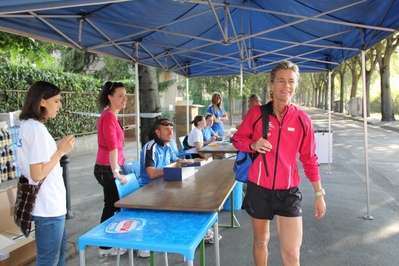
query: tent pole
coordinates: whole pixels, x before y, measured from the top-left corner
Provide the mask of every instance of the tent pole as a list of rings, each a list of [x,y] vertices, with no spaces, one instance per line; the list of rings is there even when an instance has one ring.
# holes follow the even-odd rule
[[[241,62],[240,67],[240,94],[242,97],[243,82],[243,67]]]
[[[190,120],[189,113],[189,80],[187,76],[186,79],[186,135],[190,134],[189,133],[189,124]]]
[[[139,93],[139,83],[138,64],[138,42],[135,42],[136,57],[135,66],[135,94],[136,122],[136,132],[137,152],[137,161],[140,161],[140,153],[141,147],[140,132],[141,128],[140,121],[140,112]]]
[[[332,147],[331,146],[332,142],[331,137],[332,139],[331,122],[331,102],[332,98],[331,91],[331,71],[328,71],[328,96],[329,94],[328,101],[328,158],[328,172],[326,173],[327,175],[331,175],[330,167],[331,157],[331,151]]]
[[[363,49],[361,53],[362,61],[362,77],[363,99],[363,106],[362,111],[363,111],[364,133],[364,137],[365,155],[366,185],[367,207],[367,215],[363,217],[367,220],[371,220],[375,219],[370,215],[370,191],[369,186],[370,188],[369,175],[368,153],[368,147],[367,114],[367,109],[366,88],[366,73],[365,50]]]

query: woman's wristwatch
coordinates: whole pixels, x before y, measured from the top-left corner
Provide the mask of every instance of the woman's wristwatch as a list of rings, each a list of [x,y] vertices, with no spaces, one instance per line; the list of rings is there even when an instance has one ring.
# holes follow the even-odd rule
[[[315,192],[315,196],[324,196],[325,195],[325,191],[322,187],[319,191]]]
[[[118,178],[120,174],[121,170],[122,169],[117,168],[113,170],[113,176],[114,178]]]

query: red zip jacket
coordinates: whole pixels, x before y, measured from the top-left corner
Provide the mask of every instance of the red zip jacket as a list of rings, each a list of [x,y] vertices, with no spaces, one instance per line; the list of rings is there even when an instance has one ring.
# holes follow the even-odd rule
[[[299,160],[302,162],[305,174],[311,182],[315,182],[321,179],[317,157],[315,153],[316,147],[314,137],[314,130],[309,115],[299,109],[291,104],[286,107],[286,109],[280,123],[274,115],[269,114],[269,127],[268,131],[271,135],[266,138],[272,144],[272,150],[266,153],[266,167],[263,159],[263,155],[259,154],[251,166],[248,175],[248,180],[260,186],[273,190],[283,190],[295,187],[300,184],[300,177],[298,169],[297,158],[299,152]],[[253,107],[248,112],[238,130],[234,135],[233,140],[233,145],[242,152],[255,153],[249,146],[263,136],[262,125],[261,108]]]

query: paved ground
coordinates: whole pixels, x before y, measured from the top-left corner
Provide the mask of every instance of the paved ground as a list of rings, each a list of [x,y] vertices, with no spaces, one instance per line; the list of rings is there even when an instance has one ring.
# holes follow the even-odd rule
[[[323,186],[326,191],[327,215],[318,222],[313,216],[313,192],[310,183],[303,177],[301,188],[303,193],[304,235],[301,253],[301,264],[308,266],[334,266],[351,265],[360,266],[397,265],[397,258],[399,243],[399,204],[397,200],[399,188],[399,121],[383,123],[376,118],[369,118],[367,154],[364,145],[364,131],[361,119],[332,114],[333,148],[333,162],[329,164],[322,164],[320,168],[323,178]],[[67,221],[68,247],[68,265],[72,266],[79,265],[77,242],[78,237],[99,223],[102,207],[102,189],[96,182],[92,172],[95,154],[72,158],[69,167],[71,194],[71,208],[76,217]],[[252,231],[249,217],[244,211],[240,210],[235,213],[241,224],[241,228],[221,228],[220,232],[223,237],[220,244],[221,265],[234,266],[254,265],[252,255]],[[274,221],[272,223],[272,232],[269,247],[269,265],[282,265],[279,253],[279,244]],[[98,247],[87,247],[86,265],[115,265],[115,258],[98,258]],[[325,128],[328,124],[327,113],[321,110],[304,108],[311,116],[316,127]],[[125,154],[128,160],[136,159],[136,142],[126,143]],[[181,255],[169,254],[169,265],[184,265]],[[207,265],[214,265],[212,245],[206,245]],[[148,259],[135,258],[135,266],[149,265]],[[219,214],[221,222],[228,221],[230,212],[223,211]],[[162,256],[156,253],[156,265],[163,265]],[[128,255],[123,255],[121,265],[127,265]],[[367,184],[369,184],[370,197],[367,196]],[[369,173],[369,180],[366,179],[366,168]],[[199,266],[198,255],[194,264]],[[240,121],[240,117],[235,117],[234,122]],[[369,220],[364,218],[371,217],[375,219]],[[34,265],[34,261],[28,265]]]

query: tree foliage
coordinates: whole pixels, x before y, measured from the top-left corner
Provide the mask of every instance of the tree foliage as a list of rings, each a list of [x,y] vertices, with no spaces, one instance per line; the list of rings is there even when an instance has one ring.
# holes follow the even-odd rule
[[[10,112],[20,110],[25,100],[27,90],[35,81],[44,80],[52,83],[58,86],[61,90],[61,97],[62,109],[55,119],[51,119],[45,123],[48,128],[51,135],[56,138],[64,136],[68,134],[78,134],[92,132],[96,131],[97,118],[92,116],[83,116],[70,114],[69,112],[82,112],[95,113],[98,111],[97,102],[97,97],[101,87],[99,81],[89,76],[68,73],[64,73],[58,70],[42,70],[26,66],[12,64],[3,62],[0,66],[0,112]],[[77,93],[80,97],[75,97]]]
[[[28,65],[32,65],[32,62],[37,66],[41,68],[49,68],[46,66],[54,64],[54,60],[48,51],[50,48],[54,46],[53,44],[42,42],[34,39],[6,33],[7,32],[0,32],[0,52],[2,57],[8,59],[12,62],[20,64]]]

